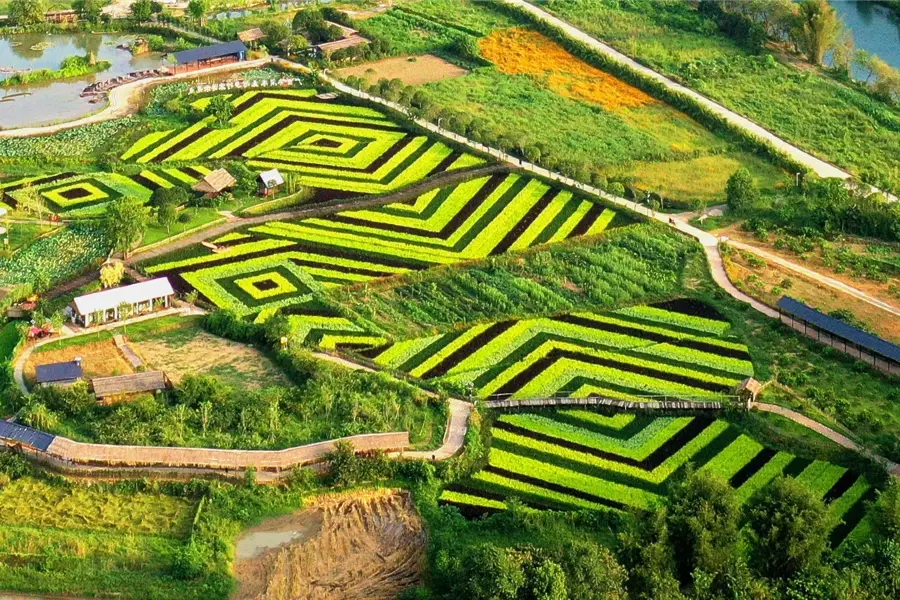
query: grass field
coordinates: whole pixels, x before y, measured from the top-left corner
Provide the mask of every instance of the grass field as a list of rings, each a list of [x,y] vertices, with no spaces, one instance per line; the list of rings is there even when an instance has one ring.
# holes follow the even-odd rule
[[[36,349],[26,364],[25,373],[26,381],[33,381],[35,366],[42,364],[70,361],[80,356],[86,377],[109,376],[130,373],[134,370],[115,345],[112,338],[115,333],[124,335],[132,348],[144,361],[149,369],[161,370],[177,385],[185,375],[201,373],[217,377],[226,385],[240,389],[254,390],[269,386],[287,384],[287,379],[271,360],[253,347],[213,336],[201,329],[201,317],[165,317],[149,321],[46,345]]]
[[[767,448],[726,421],[699,417],[657,417],[620,414],[608,416],[583,409],[501,415],[493,425],[490,460],[487,467],[468,480],[450,486],[441,496],[441,502],[458,506],[468,515],[504,510],[504,500],[514,496],[533,508],[572,510],[649,508],[665,494],[668,481],[688,463],[724,478],[735,489],[741,505],[778,475],[791,475],[825,501],[838,524],[831,533],[831,546],[837,548],[847,539],[862,538],[866,529],[866,504],[875,497],[875,488],[860,474],[828,462],[800,458],[787,452]]]
[[[870,174],[874,179],[897,185],[895,149],[900,143],[900,110],[873,99],[864,93],[825,76],[814,74],[780,63],[767,53],[755,57],[742,49],[736,42],[715,33],[715,25],[707,21],[686,3],[645,0],[624,3],[601,0],[551,0],[543,4],[547,9],[625,53],[684,82],[800,146],[858,174]]]

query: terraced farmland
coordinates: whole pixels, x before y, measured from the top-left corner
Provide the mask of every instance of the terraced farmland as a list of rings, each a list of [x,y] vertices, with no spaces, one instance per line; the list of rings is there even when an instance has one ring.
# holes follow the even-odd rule
[[[249,91],[231,97],[234,112],[227,128],[213,128],[214,117],[209,116],[184,129],[153,132],[137,141],[121,158],[141,163],[225,159],[243,160],[250,168],[264,170],[275,168],[296,174],[298,183],[316,188],[362,194],[378,194],[387,193],[439,173],[482,165],[484,159],[454,150],[442,143],[408,131],[377,110],[317,98],[315,89],[287,90]],[[194,108],[203,109],[212,98],[208,97],[194,102]]]
[[[315,291],[330,287],[352,285],[440,265],[476,259],[577,236],[599,234],[620,220],[613,210],[526,176],[503,173],[428,192],[412,201],[291,222],[275,221],[251,228],[218,244],[221,250],[213,255],[199,247],[193,255],[146,266],[148,274],[168,276],[180,290],[196,289],[211,303],[244,316],[259,315],[264,318],[277,310],[296,311],[311,301]]]
[[[0,183],[0,191],[8,207],[15,208],[29,188],[33,190],[44,200],[51,211],[71,217],[84,216],[95,216],[101,214],[108,203],[122,197],[128,197],[148,201],[153,191],[159,188],[170,188],[176,186],[190,186],[211,171],[201,166],[158,169],[146,169],[135,175],[126,175],[118,173],[97,172],[84,174],[68,173],[22,178]]]
[[[577,397],[600,396],[632,400],[649,394],[687,398],[714,398],[731,393],[739,382],[754,373],[747,346],[727,337],[730,324],[713,316],[695,316],[699,308],[692,303],[673,302],[658,307],[646,306],[632,307],[609,313],[575,313],[542,318],[485,323],[466,329],[398,343],[366,352],[377,364],[429,380],[439,380],[470,389],[479,397],[506,396],[521,398],[568,396]]]
[[[830,463],[810,460],[767,448],[725,421],[701,417],[656,417],[622,414],[608,416],[585,410],[567,410],[537,414],[504,414],[494,423],[492,447],[488,466],[468,480],[450,486],[441,494],[441,503],[457,506],[470,517],[505,509],[505,499],[515,497],[532,508],[560,510],[648,508],[661,499],[672,476],[690,462],[697,469],[708,470],[730,482],[742,504],[779,475],[791,475],[825,501],[838,522],[831,535],[832,546],[836,548],[848,538],[861,539],[867,530],[866,504],[875,498],[875,489],[860,474]]]

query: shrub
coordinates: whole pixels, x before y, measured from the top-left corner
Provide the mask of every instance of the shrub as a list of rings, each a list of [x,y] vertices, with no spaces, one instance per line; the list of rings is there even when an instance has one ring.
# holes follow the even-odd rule
[[[732,175],[728,180],[726,188],[726,192],[729,209],[738,214],[742,214],[752,209],[759,199],[759,190],[750,173],[746,168],[741,168]]]

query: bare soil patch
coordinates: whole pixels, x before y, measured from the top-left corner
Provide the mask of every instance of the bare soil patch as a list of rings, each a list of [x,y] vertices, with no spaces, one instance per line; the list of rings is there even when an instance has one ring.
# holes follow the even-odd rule
[[[418,583],[424,564],[426,537],[421,518],[417,515],[407,492],[379,490],[361,495],[326,496],[315,500],[307,510],[271,521],[249,531],[237,543],[246,558],[238,558],[235,569],[240,585],[232,600],[392,600],[403,590]],[[272,548],[261,548],[259,542],[271,534]],[[278,537],[285,534],[296,535],[296,540],[284,542]]]
[[[33,353],[26,363],[24,370],[24,375],[27,382],[32,385],[35,380],[36,366],[47,364],[72,361],[81,357],[84,374],[86,378],[110,376],[134,373],[132,368],[110,338],[105,340],[75,345],[62,348],[46,350],[40,348]]]
[[[397,78],[407,85],[419,85],[444,79],[460,77],[467,75],[468,71],[441,58],[430,54],[387,58],[374,62],[341,69],[337,72],[340,77],[356,76],[364,79],[370,84],[375,83],[384,77],[389,80]]]
[[[164,371],[176,386],[186,374],[206,374],[218,377],[230,385],[247,389],[255,389],[288,383],[283,373],[261,352],[251,346],[217,337],[198,329],[189,340],[182,340],[180,336],[164,337],[129,342],[133,350],[153,369]]]

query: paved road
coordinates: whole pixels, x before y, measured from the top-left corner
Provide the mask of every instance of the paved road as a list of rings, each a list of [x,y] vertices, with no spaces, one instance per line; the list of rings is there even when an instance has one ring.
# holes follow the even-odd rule
[[[773,253],[739,241],[728,239],[726,243],[730,246],[745,251],[750,252],[764,259],[838,291],[856,298],[896,316],[900,318],[900,310],[894,306],[870,295],[863,291],[830,277],[826,276],[815,271],[792,262]]]

